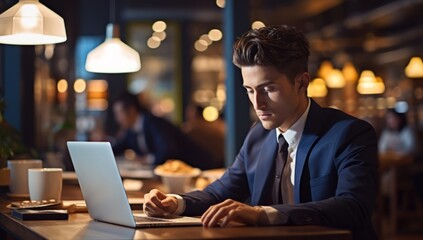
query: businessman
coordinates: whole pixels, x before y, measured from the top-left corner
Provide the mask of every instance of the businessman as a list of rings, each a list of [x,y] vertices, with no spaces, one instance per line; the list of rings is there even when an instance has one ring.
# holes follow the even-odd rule
[[[233,61],[241,70],[244,86],[259,120],[250,130],[234,163],[221,178],[210,185],[203,191],[195,191],[181,196],[175,195],[166,195],[154,189],[145,195],[144,211],[151,216],[162,216],[167,214],[202,215],[201,219],[205,227],[227,226],[232,221],[252,225],[321,225],[352,230],[353,239],[377,239],[371,220],[376,195],[377,141],[375,131],[368,123],[334,109],[320,107],[317,103],[307,97],[307,88],[310,81],[308,70],[309,45],[304,35],[294,27],[284,26],[273,26],[248,31],[234,44]]]
[[[203,149],[180,130],[180,129],[164,119],[154,115],[145,107],[140,104],[136,96],[127,92],[122,92],[115,101],[113,106],[113,110],[115,118],[123,130],[124,135],[112,143],[113,150],[115,154],[121,154],[126,149],[132,149],[140,156],[152,155],[153,161],[153,165],[158,165],[162,164],[169,159],[179,159],[194,167],[202,169],[209,169],[221,166],[219,162],[214,161],[210,154]]]

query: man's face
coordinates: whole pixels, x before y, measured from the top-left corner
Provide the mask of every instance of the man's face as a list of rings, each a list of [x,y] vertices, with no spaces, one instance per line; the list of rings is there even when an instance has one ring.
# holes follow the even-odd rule
[[[388,129],[394,130],[398,130],[400,126],[400,121],[398,117],[393,113],[389,112],[386,117],[386,120]]]
[[[282,131],[286,131],[299,117],[305,109],[304,106],[307,106],[307,99],[305,93],[308,85],[309,77],[307,73],[304,73],[297,76],[294,84],[289,81],[286,75],[277,71],[275,67],[269,66],[258,66],[249,66],[241,67],[241,70],[243,78],[243,85],[246,89],[250,100],[258,117],[262,123],[263,127],[269,130],[274,129],[279,127]]]
[[[135,107],[128,107],[126,110],[121,102],[116,102],[113,106],[113,110],[115,119],[118,124],[123,128],[125,129],[132,128],[135,123],[137,114],[134,108]]]

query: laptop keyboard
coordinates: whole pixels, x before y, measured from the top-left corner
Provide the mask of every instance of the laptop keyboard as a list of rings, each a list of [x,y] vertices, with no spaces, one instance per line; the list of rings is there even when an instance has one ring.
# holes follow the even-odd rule
[[[141,216],[134,216],[136,222],[141,223],[158,222],[172,222],[171,220],[160,218],[149,217]]]

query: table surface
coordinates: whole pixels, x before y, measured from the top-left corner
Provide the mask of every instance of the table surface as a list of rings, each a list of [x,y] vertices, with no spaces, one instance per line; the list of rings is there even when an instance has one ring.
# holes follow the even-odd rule
[[[10,210],[4,207],[13,200],[7,197],[3,192],[0,196],[0,226],[9,236],[19,239],[175,239],[273,239],[351,239],[351,235],[349,231],[319,226],[280,226],[258,227],[246,227],[204,228],[200,226],[192,227],[168,227],[136,229],[95,221],[91,219],[87,213],[77,213],[69,215],[69,220],[41,221],[20,221],[15,219],[10,216]],[[65,183],[63,189],[62,198],[65,200],[73,200],[82,199],[82,195],[78,185],[74,183],[69,185]],[[141,197],[144,193],[144,189],[148,190],[152,187],[161,187],[157,180],[144,180],[144,186],[141,191],[133,192],[128,192],[128,197]]]

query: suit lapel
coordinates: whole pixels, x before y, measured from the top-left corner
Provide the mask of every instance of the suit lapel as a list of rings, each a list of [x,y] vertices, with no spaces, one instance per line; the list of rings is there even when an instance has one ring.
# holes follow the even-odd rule
[[[311,99],[311,104],[309,112],[304,129],[297,151],[295,167],[295,176],[294,195],[294,199],[295,203],[300,203],[301,179],[303,172],[306,159],[309,153],[317,139],[321,129],[321,124],[320,124],[323,120],[321,114],[321,107]]]
[[[253,205],[257,205],[262,199],[264,197],[263,194],[266,194],[266,197],[270,197],[271,193],[262,193],[265,189],[265,185],[269,177],[269,174],[273,174],[272,168],[275,160],[277,148],[276,134],[275,130],[270,131],[265,140],[259,154],[256,168],[254,185],[252,197],[251,201]]]

